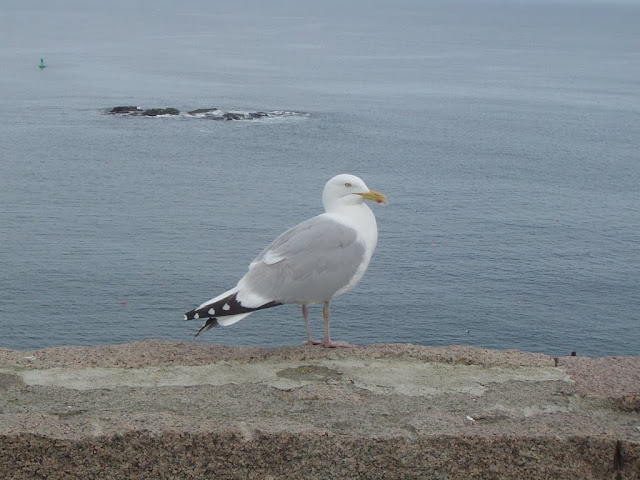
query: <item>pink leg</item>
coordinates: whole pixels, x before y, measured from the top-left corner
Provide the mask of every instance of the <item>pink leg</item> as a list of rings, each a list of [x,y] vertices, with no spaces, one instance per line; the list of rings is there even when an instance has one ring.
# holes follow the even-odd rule
[[[321,343],[320,341],[317,341],[312,338],[309,321],[308,316],[308,310],[307,305],[303,304],[302,307],[303,318],[304,318],[306,328],[307,332],[308,338],[307,342],[304,344],[309,345],[317,345]]]
[[[354,346],[346,342],[332,342],[330,339],[330,312],[329,301],[325,301],[323,309],[323,314],[325,329],[325,335],[323,340],[322,345],[327,348],[346,347],[351,347]]]

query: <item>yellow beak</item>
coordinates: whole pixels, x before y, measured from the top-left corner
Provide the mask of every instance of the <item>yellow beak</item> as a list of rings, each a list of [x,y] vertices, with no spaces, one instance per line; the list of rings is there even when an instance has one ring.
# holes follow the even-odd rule
[[[365,199],[373,201],[378,203],[379,204],[386,205],[388,204],[386,196],[383,193],[372,190],[368,191],[370,192],[365,193],[361,193],[358,195],[360,195]]]

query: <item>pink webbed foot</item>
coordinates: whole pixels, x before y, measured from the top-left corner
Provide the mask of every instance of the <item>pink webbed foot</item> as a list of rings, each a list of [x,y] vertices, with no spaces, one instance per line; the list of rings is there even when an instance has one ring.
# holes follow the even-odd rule
[[[322,344],[322,342],[317,340],[311,339],[308,340],[308,341],[303,344],[304,345],[309,345],[313,346],[314,345],[318,345]]]

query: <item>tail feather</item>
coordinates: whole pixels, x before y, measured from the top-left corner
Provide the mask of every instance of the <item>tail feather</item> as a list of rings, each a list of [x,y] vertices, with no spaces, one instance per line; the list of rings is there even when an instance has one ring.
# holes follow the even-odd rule
[[[209,318],[205,324],[195,335],[195,337],[196,337],[210,329],[214,327],[219,325],[216,318]]]

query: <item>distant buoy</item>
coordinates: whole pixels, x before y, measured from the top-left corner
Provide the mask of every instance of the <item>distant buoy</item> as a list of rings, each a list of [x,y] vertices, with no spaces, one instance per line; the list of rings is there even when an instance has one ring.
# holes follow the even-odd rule
[[[43,58],[40,58],[40,61],[39,68],[42,69],[46,68],[46,66],[44,62]]]

